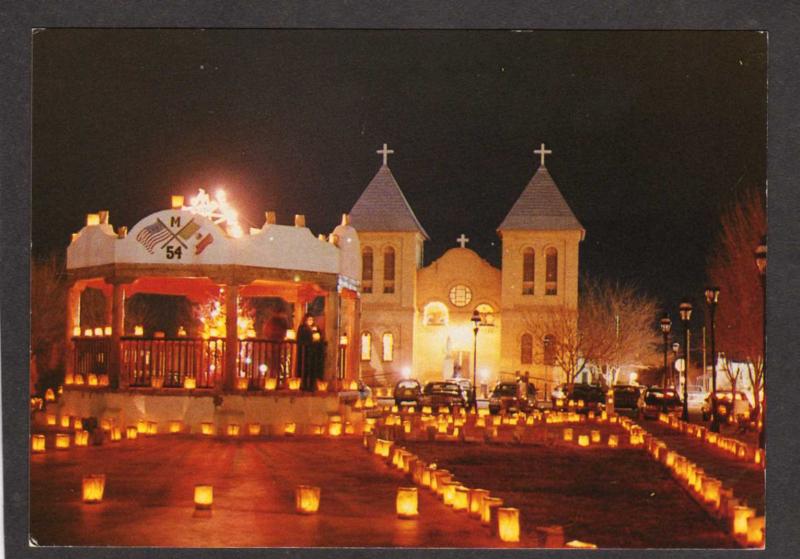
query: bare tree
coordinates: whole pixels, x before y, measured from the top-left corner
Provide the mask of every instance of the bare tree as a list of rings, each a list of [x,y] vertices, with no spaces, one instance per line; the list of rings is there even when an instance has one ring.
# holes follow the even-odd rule
[[[717,347],[727,355],[728,359],[747,363],[749,379],[753,388],[756,414],[760,414],[761,396],[764,380],[764,303],[760,276],[754,261],[754,248],[760,244],[762,236],[766,233],[766,209],[763,189],[751,188],[739,195],[733,204],[723,215],[718,237],[708,264],[708,278],[721,290],[716,316]]]
[[[549,339],[548,350],[550,363],[563,371],[567,383],[574,383],[575,379],[590,366],[606,367],[634,363],[648,364],[653,361],[654,345],[657,341],[654,323],[658,308],[655,300],[642,293],[634,287],[613,283],[583,280],[579,309],[573,309],[563,306],[535,308],[525,314],[523,319],[527,329],[538,340]],[[540,362],[545,362],[544,351],[537,351],[536,359]],[[534,344],[542,349],[544,344]]]
[[[63,371],[63,363],[66,321],[65,311],[66,305],[66,279],[63,265],[53,256],[43,259],[33,260],[31,264],[31,354],[32,366],[38,373],[40,386],[58,384],[49,382],[47,377]]]

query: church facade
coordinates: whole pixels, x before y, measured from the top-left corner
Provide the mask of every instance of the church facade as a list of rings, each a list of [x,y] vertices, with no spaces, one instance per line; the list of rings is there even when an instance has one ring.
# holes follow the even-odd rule
[[[541,155],[540,165],[497,229],[502,243],[502,262],[499,270],[466,246],[468,239],[462,235],[455,246],[427,266],[423,266],[424,242],[430,239],[403,194],[387,163],[387,156],[393,152],[383,145],[383,164],[350,211],[350,218],[359,235],[362,255],[362,279],[359,359],[362,379],[390,385],[403,378],[415,378],[422,382],[457,377],[472,379],[474,368],[478,385],[490,388],[496,382],[527,373],[540,389],[548,390],[564,378],[548,356],[546,340],[533,333],[532,320],[558,308],[578,308],[579,245],[586,232],[574,215],[545,166],[545,145],[534,151]],[[472,317],[477,310],[480,320],[476,346]]]

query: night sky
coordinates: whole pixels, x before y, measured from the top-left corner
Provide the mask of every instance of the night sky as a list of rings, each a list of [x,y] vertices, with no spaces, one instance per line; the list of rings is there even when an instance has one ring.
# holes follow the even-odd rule
[[[581,273],[638,284],[671,310],[685,293],[701,303],[706,261],[722,208],[731,203],[738,189],[766,184],[766,35],[753,32],[646,32],[328,31],[46,30],[33,37],[33,254],[65,251],[71,233],[80,230],[87,213],[108,208],[113,224],[131,226],[151,212],[169,207],[169,195],[224,185],[247,225],[262,226],[264,210],[277,210],[279,223],[291,224],[292,214],[304,213],[313,233],[329,233],[362,192],[381,164],[375,151],[386,141],[395,152],[388,163],[416,214],[433,240],[426,244],[426,264],[441,255],[463,231],[472,241],[468,246],[499,266],[498,226],[534,172],[539,160],[531,151],[544,141],[553,152],[546,165],[587,233],[581,248]]]

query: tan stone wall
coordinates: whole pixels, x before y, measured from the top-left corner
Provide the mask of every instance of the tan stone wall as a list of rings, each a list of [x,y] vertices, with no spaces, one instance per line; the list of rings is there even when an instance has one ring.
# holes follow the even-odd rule
[[[534,364],[521,364],[521,337],[527,331],[524,316],[533,309],[564,305],[575,309],[578,305],[579,256],[580,231],[502,231],[503,250],[502,255],[502,294],[503,318],[501,370],[507,373],[530,371],[531,375],[537,378],[536,384],[541,387],[546,382],[548,390],[555,384],[562,382],[563,376],[562,371],[541,365],[542,340],[534,339]],[[550,246],[558,249],[558,289],[557,295],[545,295],[546,260],[545,252]],[[534,295],[522,295],[523,252],[528,246],[535,250]]]
[[[500,295],[501,273],[470,249],[455,248],[447,251],[443,256],[419,271],[417,286],[417,321],[414,354],[415,371],[420,380],[439,380],[452,373],[445,371],[447,337],[451,337],[451,350],[463,352],[455,358],[463,358],[462,375],[472,377],[473,349],[474,337],[471,319],[473,310],[480,304],[490,304],[495,311],[493,327],[482,327],[479,332],[477,353],[479,374],[485,370],[487,374],[485,380],[491,385],[498,376],[500,357],[500,332],[501,326]],[[423,324],[425,306],[432,302],[442,302],[448,310],[448,325],[432,326]],[[469,303],[462,307],[457,307],[450,301],[449,294],[451,288],[460,284],[467,286],[473,294]]]
[[[369,331],[372,336],[372,359],[368,362],[360,361],[361,375],[369,379],[374,376],[393,382],[397,380],[405,367],[413,367],[413,351],[417,269],[422,260],[422,235],[412,232],[387,233],[359,232],[362,249],[369,246],[373,251],[373,293],[362,293],[361,304],[361,331]],[[390,245],[395,251],[395,293],[383,294],[384,280],[384,249]],[[382,355],[381,339],[384,332],[391,332],[394,337],[394,359],[387,363],[381,359]]]

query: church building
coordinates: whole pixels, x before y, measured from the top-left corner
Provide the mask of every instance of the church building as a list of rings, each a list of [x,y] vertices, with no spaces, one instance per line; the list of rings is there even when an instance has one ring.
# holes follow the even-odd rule
[[[377,152],[383,156],[383,164],[350,211],[351,222],[359,234],[362,257],[360,363],[362,379],[390,385],[403,378],[415,378],[422,382],[457,377],[472,379],[474,351],[473,315],[476,311],[481,318],[477,340],[477,383],[490,388],[495,383],[527,372],[538,388],[548,390],[563,380],[563,373],[555,368],[547,350],[547,336],[539,339],[528,328],[533,319],[558,307],[578,308],[579,246],[586,232],[570,209],[544,164],[546,155],[552,153],[543,145],[534,152],[540,155],[540,165],[497,229],[502,243],[501,269],[494,267],[466,245],[469,240],[462,234],[457,245],[427,266],[423,266],[424,242],[430,238],[409,204],[388,165],[387,157],[394,152],[385,145]]]

